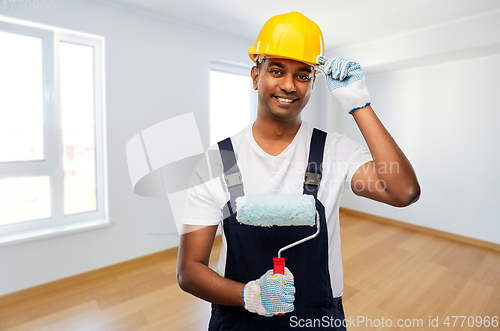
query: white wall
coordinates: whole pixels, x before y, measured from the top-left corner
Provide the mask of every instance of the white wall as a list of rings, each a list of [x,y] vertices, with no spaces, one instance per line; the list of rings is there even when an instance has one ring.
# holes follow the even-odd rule
[[[372,106],[386,127],[412,163],[419,179],[422,191],[421,198],[416,204],[400,209],[357,197],[350,192],[344,195],[340,204],[344,207],[465,236],[500,244],[500,205],[497,200],[500,177],[495,167],[500,160],[499,152],[500,133],[498,129],[500,96],[500,12],[491,13],[368,44],[343,49],[331,50],[330,54],[358,59],[365,68],[367,83],[372,99]],[[364,141],[353,119],[343,113],[340,117],[340,131],[360,142]]]
[[[500,244],[500,206],[498,202],[500,182],[497,166],[500,162],[499,148],[500,134],[498,127],[500,120],[499,106],[500,102],[500,55],[381,74],[367,75],[367,82],[372,98],[372,106],[384,124],[411,162],[417,174],[422,190],[420,201],[404,209],[395,208],[358,197],[351,193],[344,195],[342,202],[343,207],[354,209],[423,226]],[[364,141],[352,118],[343,115],[341,124],[342,132],[359,141]]]
[[[125,145],[131,137],[149,126],[184,113],[194,112],[205,147],[208,147],[209,62],[211,58],[246,64],[252,64],[246,53],[251,42],[229,37],[96,1],[65,0],[56,2],[56,10],[52,12],[38,12],[16,11],[1,13],[11,17],[104,36],[106,45],[107,143],[109,202],[109,213],[113,225],[106,228],[8,246],[0,248],[0,295],[5,294],[173,247],[178,245],[179,240],[168,202],[165,198],[144,198],[133,194],[126,162]],[[152,233],[172,233],[169,235],[147,235]]]

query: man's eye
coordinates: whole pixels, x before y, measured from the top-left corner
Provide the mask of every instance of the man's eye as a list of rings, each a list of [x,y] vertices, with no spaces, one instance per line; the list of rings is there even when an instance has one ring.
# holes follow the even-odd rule
[[[280,74],[281,72],[279,70],[273,69],[269,71],[272,73],[275,74]]]
[[[310,78],[310,76],[306,75],[300,75],[299,78],[301,80],[309,80]]]

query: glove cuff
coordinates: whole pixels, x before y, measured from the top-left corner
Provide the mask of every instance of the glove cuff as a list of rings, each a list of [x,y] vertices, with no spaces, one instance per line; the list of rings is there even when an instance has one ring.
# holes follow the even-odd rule
[[[350,114],[355,110],[366,106],[370,104],[370,96],[367,88],[365,84],[365,76],[363,78],[351,84],[346,87],[335,89],[332,93],[333,95],[341,105],[344,110]]]
[[[263,306],[261,300],[261,291],[259,283],[259,280],[254,280],[246,284],[243,291],[243,298],[244,308],[253,313],[256,313],[260,315],[267,315],[268,313]]]

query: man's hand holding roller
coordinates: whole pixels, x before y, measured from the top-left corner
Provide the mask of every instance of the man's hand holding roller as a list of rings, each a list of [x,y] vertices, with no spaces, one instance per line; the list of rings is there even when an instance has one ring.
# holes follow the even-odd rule
[[[243,295],[244,306],[248,311],[269,317],[273,316],[280,313],[288,313],[294,310],[294,295],[295,293],[294,280],[293,276],[289,270],[285,267],[285,274],[274,274],[272,269],[269,270],[257,280],[251,281],[244,286]]]

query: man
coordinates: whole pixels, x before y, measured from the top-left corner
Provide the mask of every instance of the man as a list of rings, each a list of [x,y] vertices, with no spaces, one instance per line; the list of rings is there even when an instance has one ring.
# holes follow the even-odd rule
[[[323,38],[318,26],[300,13],[294,12],[271,18],[264,26],[249,54],[256,64],[251,71],[254,89],[258,91],[258,112],[256,121],[245,130],[211,148],[220,151],[227,185],[218,188],[212,181],[189,189],[183,222],[187,227],[199,226],[197,231],[187,230],[181,238],[178,261],[178,282],[182,289],[213,304],[209,330],[289,330],[296,329],[298,319],[323,321],[317,327],[341,330],[344,317],[341,298],[343,292],[338,213],[340,197],[347,185],[355,194],[395,206],[406,206],[418,200],[420,189],[416,176],[408,160],[378,119],[370,105],[370,99],[362,69],[356,62],[339,58],[329,60],[323,56]],[[284,245],[304,236],[304,228],[280,227],[252,229],[237,223],[234,210],[234,198],[244,195],[294,195],[309,194],[314,196],[321,226],[319,236],[287,252],[287,268],[284,275],[273,275],[270,258]],[[347,112],[353,116],[367,143],[369,150],[344,136],[334,133],[327,134],[310,126],[301,120],[301,112],[309,100],[315,80],[316,71],[324,76],[329,89]],[[217,273],[207,266],[218,223],[222,220],[223,243]],[[233,174],[238,174],[239,180],[234,181]]]

